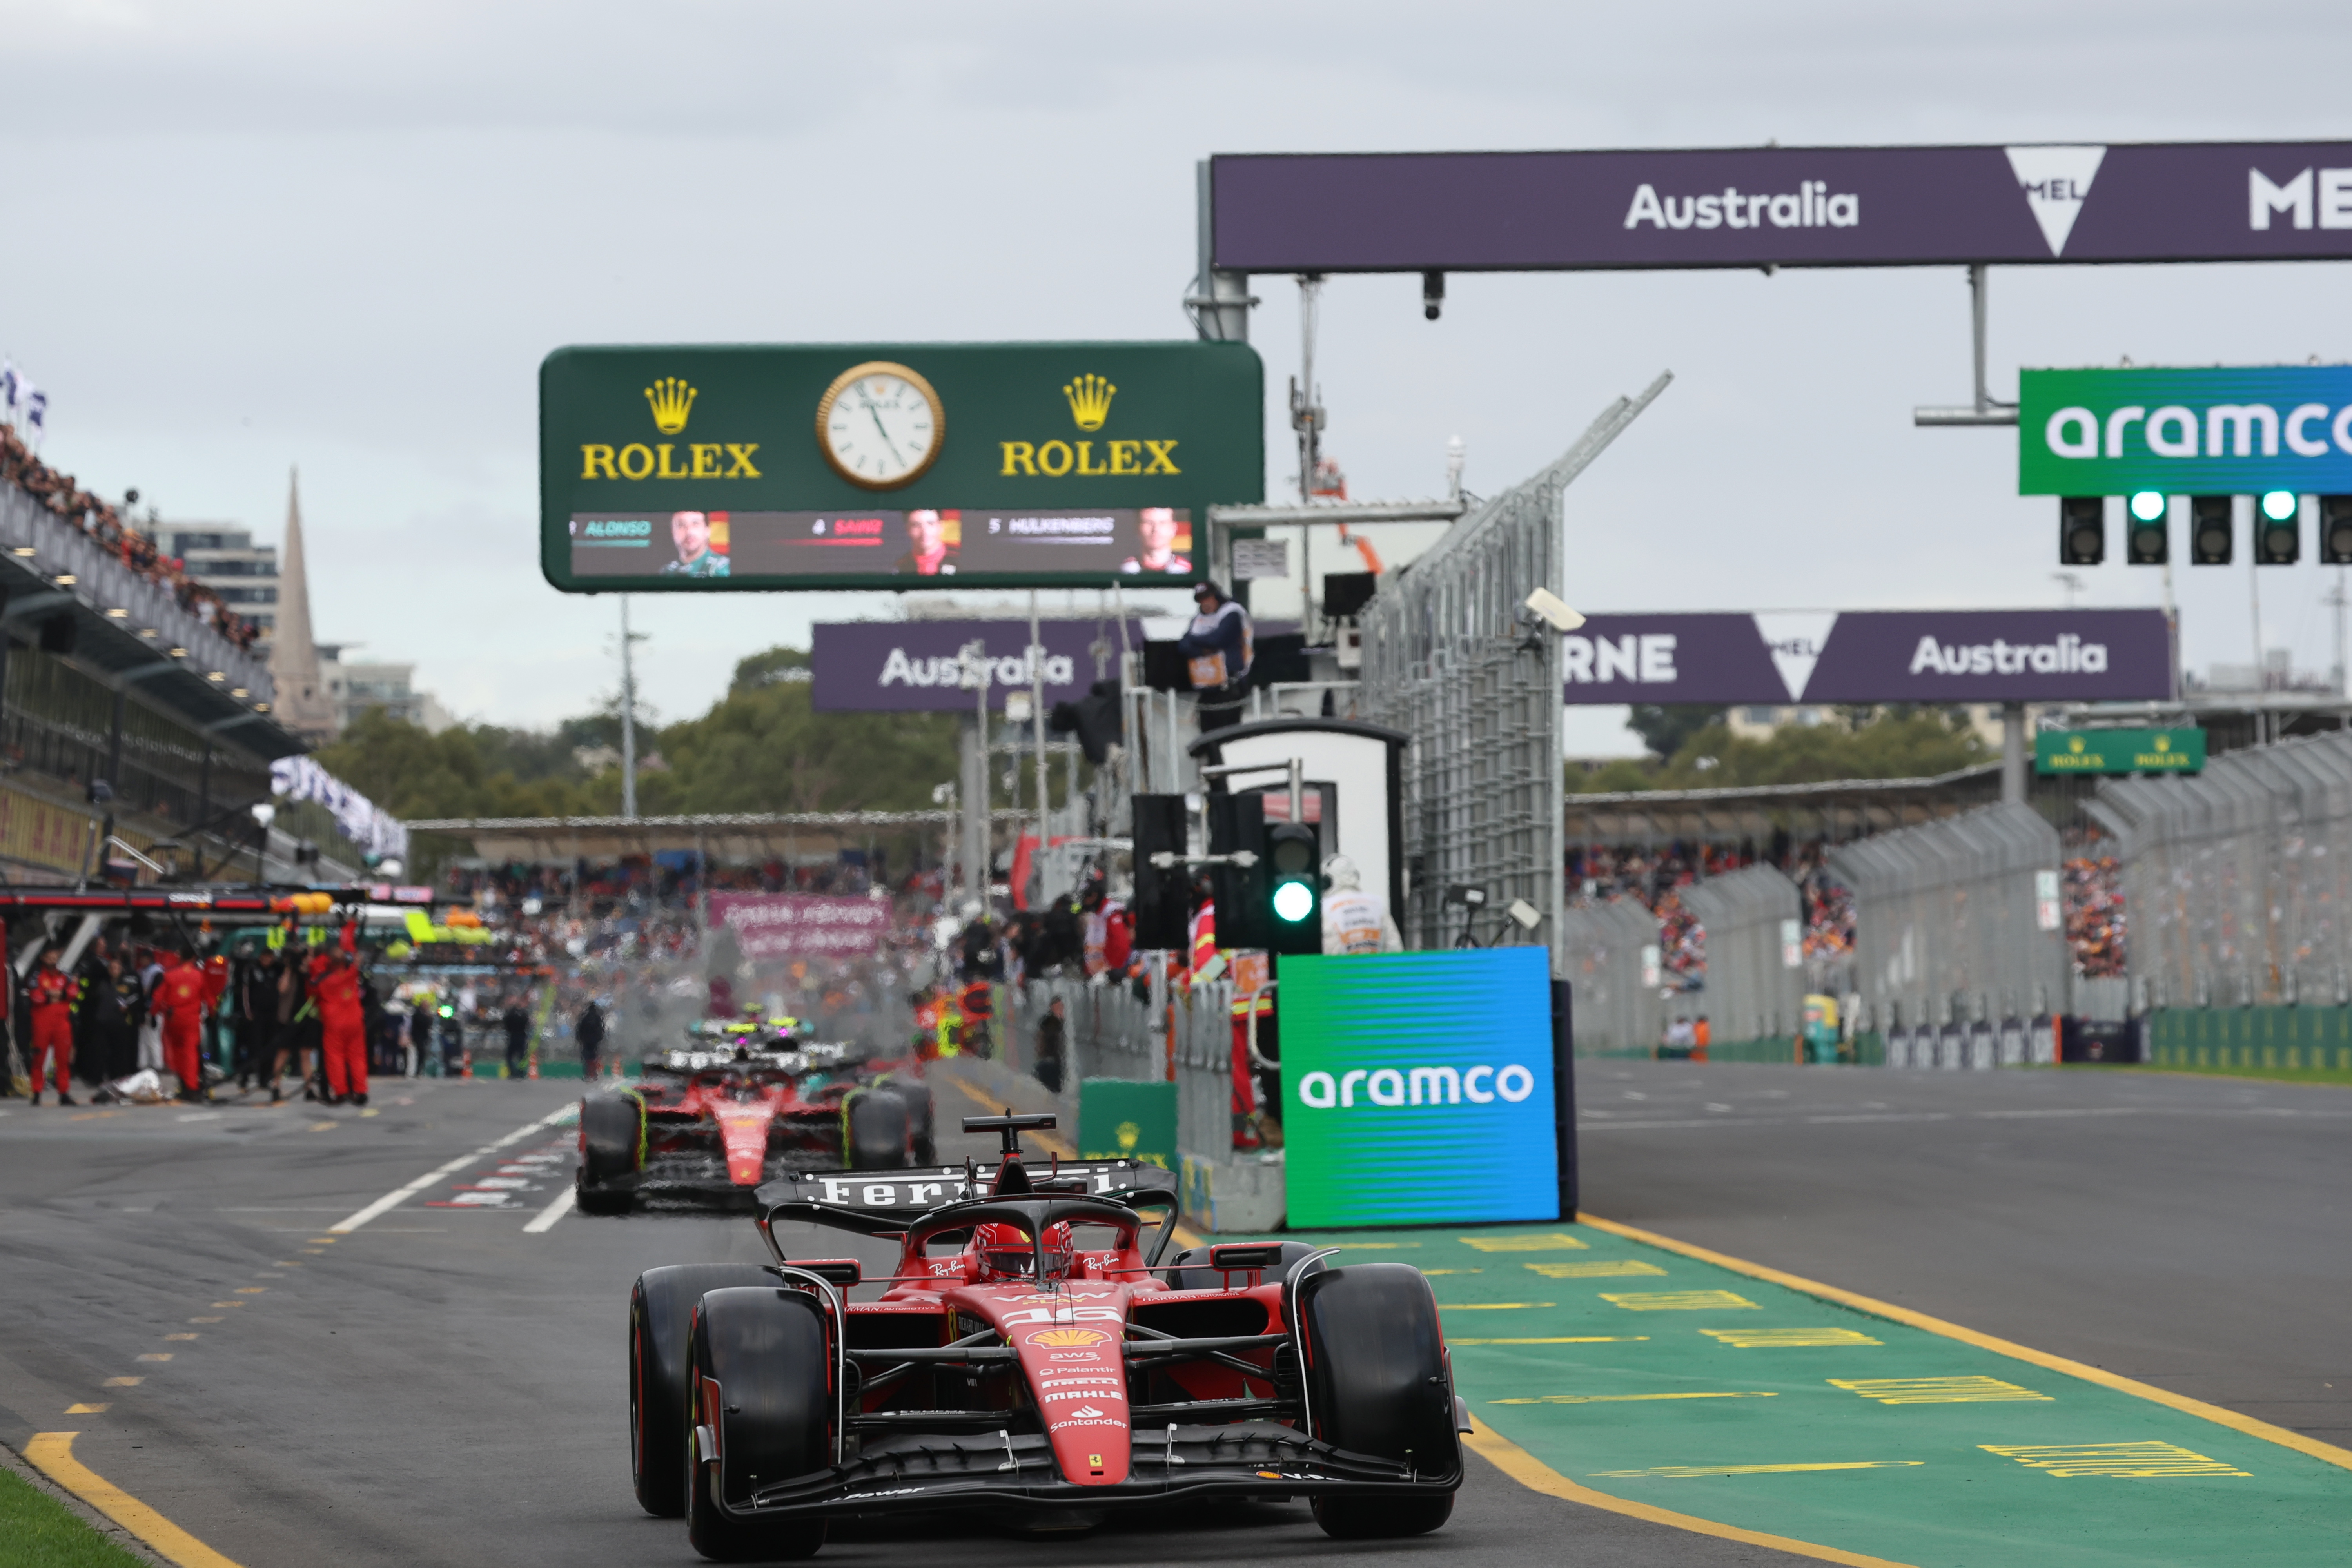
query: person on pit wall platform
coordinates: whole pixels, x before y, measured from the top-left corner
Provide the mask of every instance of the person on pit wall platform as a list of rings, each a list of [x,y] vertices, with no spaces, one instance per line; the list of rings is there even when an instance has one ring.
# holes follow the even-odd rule
[[[347,921],[335,947],[314,953],[309,965],[311,995],[317,1005],[320,1026],[326,1104],[366,1105],[369,1097],[362,975],[357,958],[357,926]]]
[[[44,1060],[50,1063],[59,1107],[75,1105],[70,1090],[70,1072],[73,1058],[73,1015],[77,983],[58,966],[59,950],[53,944],[42,948],[37,968],[26,985],[30,1006],[30,1101],[37,1107],[42,1087]]]
[[[1246,697],[1247,681],[1254,656],[1254,633],[1248,612],[1213,582],[1203,582],[1193,591],[1198,613],[1178,641],[1178,651],[1187,661],[1192,688],[1196,694],[1200,727],[1203,733],[1238,722]]]
[[[1343,855],[1334,855],[1326,859],[1322,869],[1327,889],[1322,907],[1322,951],[1328,954],[1355,954],[1402,952],[1402,938],[1383,895],[1362,889],[1360,873],[1351,859]]]

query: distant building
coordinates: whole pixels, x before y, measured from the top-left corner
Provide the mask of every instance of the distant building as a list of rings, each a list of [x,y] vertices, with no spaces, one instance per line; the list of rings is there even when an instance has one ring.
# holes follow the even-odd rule
[[[255,543],[249,530],[223,523],[165,522],[151,525],[163,554],[179,559],[189,577],[215,592],[226,605],[261,626],[266,637],[275,635],[279,591],[279,571],[277,546]]]
[[[344,659],[341,646],[319,645],[320,669],[339,733],[349,727],[358,715],[372,709],[381,709],[393,718],[408,721],[436,734],[455,722],[432,693],[413,689],[414,663],[368,662]]]

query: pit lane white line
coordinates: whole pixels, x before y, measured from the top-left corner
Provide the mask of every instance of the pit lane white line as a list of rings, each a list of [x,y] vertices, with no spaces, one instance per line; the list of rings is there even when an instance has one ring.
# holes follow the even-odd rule
[[[544,1234],[573,1208],[575,1193],[572,1186],[564,1186],[552,1202],[523,1226],[524,1235]]]
[[[541,1131],[574,1118],[579,1110],[575,1103],[518,1129],[497,1141],[455,1159],[378,1199],[346,1218],[326,1228],[331,1233],[350,1233],[404,1203],[437,1182],[457,1173],[501,1149]]]

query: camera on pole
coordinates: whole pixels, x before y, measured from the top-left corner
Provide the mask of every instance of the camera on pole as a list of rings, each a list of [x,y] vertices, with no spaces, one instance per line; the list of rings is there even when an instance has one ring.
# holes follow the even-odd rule
[[[2105,547],[2104,497],[2063,497],[2060,500],[2061,544],[2061,563],[2066,565],[2097,565],[2104,562]]]

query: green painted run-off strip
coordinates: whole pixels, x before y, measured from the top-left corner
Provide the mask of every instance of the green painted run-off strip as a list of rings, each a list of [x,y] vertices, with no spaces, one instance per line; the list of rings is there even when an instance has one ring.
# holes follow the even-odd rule
[[[1990,1564],[2342,1565],[2352,1559],[2352,1471],[2154,1402],[1581,1225],[1318,1234],[1317,1242],[1360,1240],[1334,1262],[1404,1261],[1428,1270],[1444,1314],[1459,1392],[1486,1424],[1571,1481],[1611,1495],[1716,1521],[1926,1568],[1984,1568]]]

